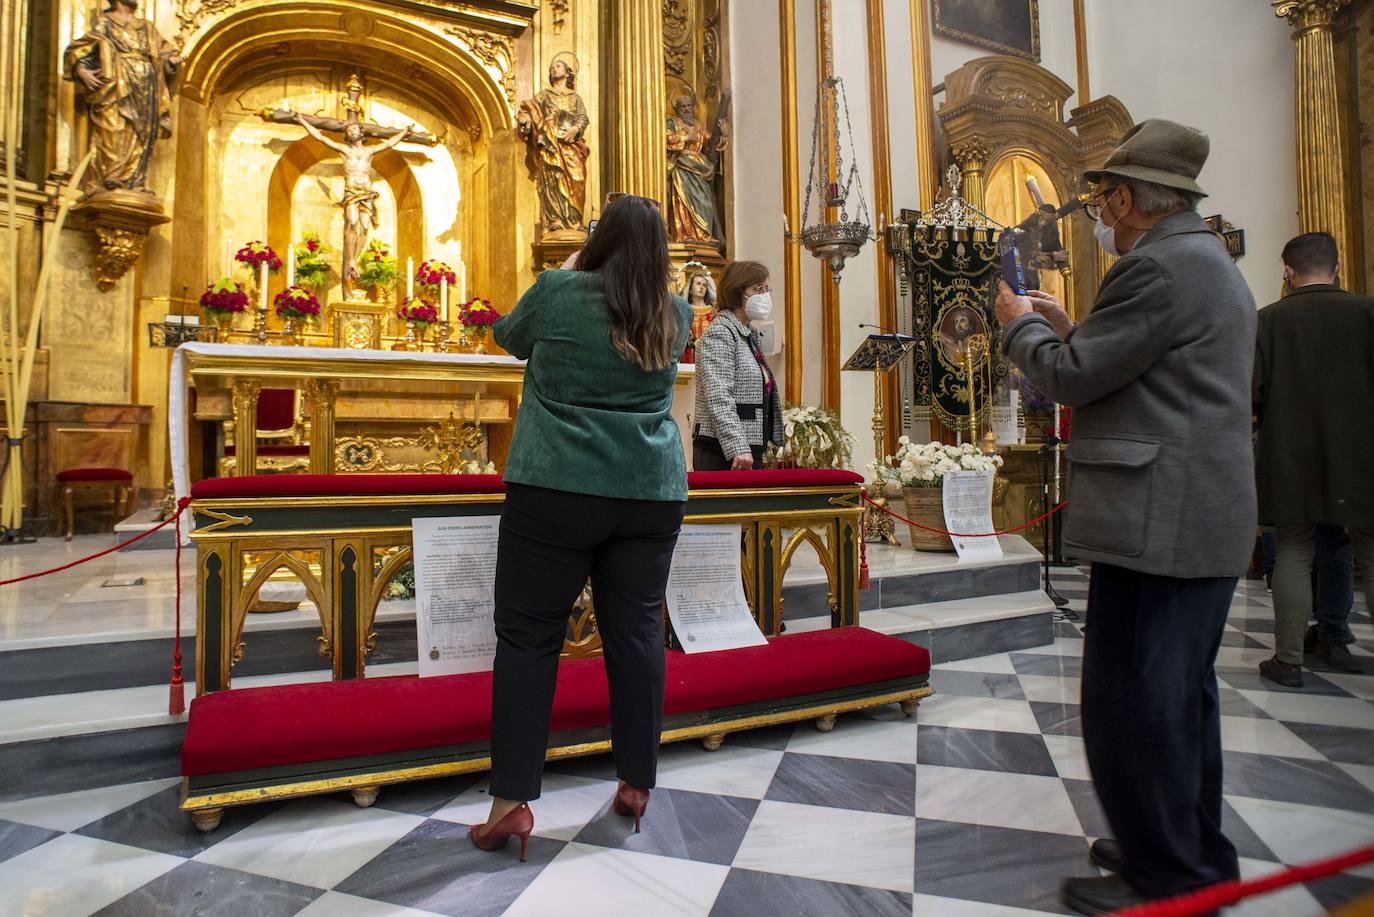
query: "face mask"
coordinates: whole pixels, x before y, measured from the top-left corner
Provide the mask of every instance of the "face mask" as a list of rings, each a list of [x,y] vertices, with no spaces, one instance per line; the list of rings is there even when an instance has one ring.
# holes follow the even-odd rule
[[[767,319],[771,313],[772,307],[771,293],[763,293],[750,296],[745,300],[744,306],[747,317],[752,321],[762,321]]]
[[[1110,255],[1115,256],[1121,254],[1116,250],[1115,233],[1115,227],[1106,225],[1099,214],[1094,226],[1094,237],[1101,248]]]

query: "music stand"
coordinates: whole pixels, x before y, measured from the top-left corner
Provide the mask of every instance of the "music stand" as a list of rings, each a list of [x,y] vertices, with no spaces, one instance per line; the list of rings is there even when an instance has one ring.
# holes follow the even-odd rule
[[[895,334],[871,334],[863,341],[841,368],[846,371],[872,371],[874,381],[874,414],[872,426],[875,438],[875,460],[882,462],[885,450],[882,374],[892,371],[914,347],[918,339],[914,336]],[[898,545],[891,516],[880,510],[865,513],[863,540],[868,541],[883,541],[894,546]],[[878,494],[870,496],[871,501],[879,507],[887,505],[881,490]]]

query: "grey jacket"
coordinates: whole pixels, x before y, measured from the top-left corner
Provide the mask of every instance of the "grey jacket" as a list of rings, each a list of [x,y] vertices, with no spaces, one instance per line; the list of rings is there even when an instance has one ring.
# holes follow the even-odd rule
[[[730,312],[721,312],[710,324],[697,343],[694,434],[717,439],[726,459],[750,452],[750,446],[764,446],[764,389],[766,378],[750,347],[750,337],[757,338],[757,333],[748,328]],[[783,442],[783,426],[780,402],[775,384],[775,395],[772,401],[772,442],[780,446]]]
[[[1073,410],[1064,544],[1069,555],[1152,574],[1186,578],[1242,576],[1246,570],[1256,535],[1256,503],[1251,436],[1250,388],[1257,314],[1250,290],[1222,245],[1196,213],[1179,213],[1163,219],[1108,271],[1090,316],[1062,342],[1041,315],[1020,316],[1004,331],[1004,349],[1037,389]]]

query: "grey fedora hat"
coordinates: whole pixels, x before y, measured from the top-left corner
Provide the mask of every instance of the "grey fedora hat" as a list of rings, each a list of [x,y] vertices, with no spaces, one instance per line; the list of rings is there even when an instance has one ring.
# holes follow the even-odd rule
[[[1104,174],[1122,176],[1200,194],[1206,194],[1195,180],[1206,161],[1210,151],[1210,139],[1201,130],[1162,119],[1148,119],[1133,126],[1122,138],[1101,168],[1084,172],[1086,180],[1095,184],[1101,181]]]

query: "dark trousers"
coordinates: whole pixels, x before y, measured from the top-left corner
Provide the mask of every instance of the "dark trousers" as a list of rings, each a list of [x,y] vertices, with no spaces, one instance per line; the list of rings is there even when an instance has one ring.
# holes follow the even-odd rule
[[[1236,850],[1222,832],[1222,757],[1218,698],[1214,664],[1237,580],[1233,578],[1186,579],[1146,574],[1103,563],[1092,564],[1082,671],[1082,723],[1087,757],[1098,797],[1127,862],[1124,876],[1144,894],[1153,897],[1170,895],[1239,876]]]
[[[501,521],[495,589],[495,624],[498,640],[493,674],[491,795],[524,802],[539,797],[558,665],[571,610],[590,577],[609,686],[613,752],[619,778],[639,788],[654,787],[661,728],[665,671],[663,611],[668,573],[685,508],[685,503],[604,498],[509,483]]]
[[[1311,578],[1313,591],[1312,605],[1317,624],[1319,637],[1332,643],[1347,645],[1356,641],[1349,627],[1349,615],[1353,606],[1354,590],[1353,546],[1348,530],[1342,526],[1317,523],[1315,527],[1315,544]],[[1273,575],[1277,558],[1276,537],[1272,530],[1266,530],[1262,536],[1263,571],[1267,575]]]
[[[727,471],[732,469],[732,457],[726,457],[718,439],[697,435],[693,441],[692,466],[693,471]],[[750,445],[755,470],[763,467],[764,447]]]

